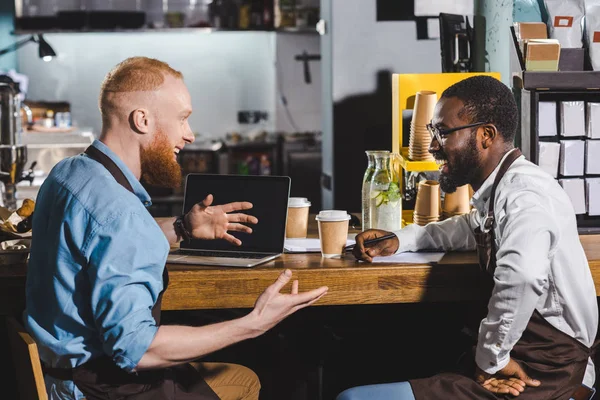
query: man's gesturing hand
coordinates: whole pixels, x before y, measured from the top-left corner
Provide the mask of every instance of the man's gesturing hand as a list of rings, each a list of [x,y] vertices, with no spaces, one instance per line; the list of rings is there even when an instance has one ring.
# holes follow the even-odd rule
[[[535,387],[540,386],[541,382],[529,377],[518,363],[511,358],[506,366],[495,374],[493,375],[488,374],[479,368],[477,368],[475,380],[486,389],[493,393],[506,394],[517,396],[524,391],[527,386]]]
[[[387,256],[395,254],[399,246],[399,241],[397,237],[379,242],[367,247],[364,244],[365,241],[381,237],[390,233],[383,230],[371,229],[358,234],[355,239],[356,241],[353,251],[354,256],[359,260],[370,262],[372,262],[372,258],[378,256]]]
[[[259,330],[259,335],[265,332],[293,313],[314,303],[327,293],[328,287],[324,286],[307,292],[298,293],[298,281],[294,279],[290,294],[284,294],[280,293],[281,289],[288,283],[293,273],[287,269],[281,273],[276,281],[272,284],[258,297],[253,310],[250,315],[254,318],[253,328]]]
[[[191,233],[194,238],[203,239],[224,239],[236,245],[241,245],[241,241],[237,238],[229,234],[228,231],[238,231],[248,233],[252,233],[252,229],[242,223],[249,223],[254,224],[258,223],[258,219],[253,216],[241,213],[233,213],[236,211],[252,209],[253,205],[248,202],[236,202],[215,206],[211,206],[214,197],[210,193],[201,203],[197,203],[185,216],[185,222]]]

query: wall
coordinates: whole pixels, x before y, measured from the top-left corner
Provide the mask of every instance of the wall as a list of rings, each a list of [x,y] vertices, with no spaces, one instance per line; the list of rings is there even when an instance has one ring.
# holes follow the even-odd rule
[[[321,4],[328,3],[331,7],[328,22],[329,35],[324,36],[324,46],[331,46],[331,59],[324,61],[324,74],[328,77],[323,83],[323,102],[333,102],[333,110],[327,111],[328,115],[324,115],[323,162],[323,173],[333,178],[332,190],[323,190],[324,207],[333,207],[350,211],[361,211],[360,197],[362,177],[367,164],[364,150],[391,149],[392,122],[391,105],[391,73],[417,73],[440,72],[441,68],[439,40],[416,40],[416,22],[398,21],[378,22],[376,16],[376,0],[323,0]]]
[[[99,133],[101,124],[97,103],[100,84],[107,72],[115,65],[127,57],[141,55],[157,58],[167,62],[182,72],[192,97],[194,111],[190,119],[192,130],[208,137],[221,137],[224,133],[234,131],[243,132],[253,127],[252,125],[240,125],[237,121],[237,110],[263,110],[269,112],[269,120],[262,127],[268,130],[275,129],[275,34],[268,32],[212,32],[188,30],[179,32],[49,34],[44,36],[59,56],[49,64],[38,59],[37,46],[26,46],[18,52],[19,72],[30,76],[29,100],[63,100],[71,103],[73,120],[81,127],[89,127]]]
[[[0,3],[0,49],[3,49],[15,42],[15,38],[11,33],[14,28],[13,22],[14,4],[13,0],[2,0]],[[6,70],[15,69],[17,65],[17,61],[16,54],[13,52],[0,57],[0,70]]]
[[[350,96],[374,92],[377,87],[377,71],[386,70],[395,73],[424,73],[441,71],[439,40],[416,40],[416,24],[412,22],[388,21],[380,22],[376,21],[376,0],[333,0],[333,15],[334,21],[332,34],[334,38],[333,53],[334,72],[333,93],[333,101],[339,101]]]
[[[276,130],[281,131],[321,131],[321,61],[309,61],[309,69],[312,83],[306,84],[304,76],[304,62],[294,60],[296,55],[300,55],[305,51],[310,55],[321,55],[320,36],[313,34],[290,34],[282,33],[276,35],[276,55],[277,59],[276,74]],[[282,97],[287,100],[287,112]]]

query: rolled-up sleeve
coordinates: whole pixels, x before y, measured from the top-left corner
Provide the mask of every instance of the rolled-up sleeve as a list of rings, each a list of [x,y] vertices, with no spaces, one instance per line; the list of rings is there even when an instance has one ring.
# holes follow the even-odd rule
[[[409,251],[430,250],[451,251],[463,251],[474,250],[476,246],[475,239],[471,227],[473,214],[466,214],[464,215],[456,216],[437,223],[431,223],[424,226],[420,226],[416,224],[412,224],[401,230],[394,232],[399,240],[399,246],[397,253]]]
[[[557,227],[553,225],[552,219],[547,217],[551,210],[545,209],[545,203],[541,195],[530,190],[525,189],[510,192],[504,204],[496,208],[497,221],[501,239],[498,245],[496,267],[494,275],[494,286],[488,306],[488,315],[481,321],[476,356],[476,364],[487,373],[493,374],[506,366],[510,358],[510,352],[523,333],[548,282],[553,248],[557,240]]]
[[[91,308],[93,316],[105,354],[112,358],[119,367],[127,371],[132,371],[147,350],[159,329],[152,315],[152,309],[162,288],[162,275],[168,250],[164,237],[157,226],[153,226],[150,218],[132,213],[123,213],[101,225],[92,235],[86,248],[89,249],[88,276],[91,287]]]

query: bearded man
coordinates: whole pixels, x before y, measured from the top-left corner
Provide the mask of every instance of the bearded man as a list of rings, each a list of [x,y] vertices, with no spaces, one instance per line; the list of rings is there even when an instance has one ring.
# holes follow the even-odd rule
[[[486,316],[482,314],[475,354],[457,373],[447,373],[413,381],[352,388],[342,393],[337,400],[501,399],[508,395],[531,400],[569,399],[586,400],[592,397],[595,373],[591,355],[598,324],[598,312],[595,288],[587,260],[579,239],[574,211],[569,198],[555,179],[527,160],[513,146],[518,114],[513,95],[507,87],[493,77],[479,76],[463,80],[444,91],[435,109],[433,118],[428,127],[433,139],[429,150],[440,163],[440,184],[443,191],[450,193],[460,186],[470,184],[475,191],[472,201],[475,210],[471,213],[424,226],[412,225],[396,233],[396,237],[366,248],[363,242],[388,233],[371,229],[357,236],[354,253],[357,258],[371,263],[373,257],[424,249],[451,251],[478,250],[480,266],[488,278],[490,290]]]
[[[135,400],[258,399],[260,384],[255,374],[245,367],[229,364],[189,362],[234,343],[260,335],[296,310],[310,305],[326,293],[326,287],[299,294],[297,280],[292,284],[292,294],[280,294],[281,290],[292,274],[288,269],[257,299],[254,310],[241,318],[202,327],[159,326],[161,296],[169,281],[165,263],[170,247],[185,234],[204,239],[222,239],[240,245],[240,240],[231,235],[229,231],[253,232],[249,224],[259,223],[255,217],[237,211],[252,209],[252,204],[243,201],[213,207],[211,194],[184,216],[155,221],[146,210],[152,201],[139,181],[142,176],[149,184],[175,187],[180,184],[181,172],[176,160],[178,152],[195,139],[188,122],[192,109],[190,96],[180,73],[161,61],[140,57],[124,60],[107,75],[100,90],[101,136],[81,155],[61,161],[51,172],[40,189],[33,221],[33,237],[27,280],[25,324],[38,345],[50,399],[126,399]]]

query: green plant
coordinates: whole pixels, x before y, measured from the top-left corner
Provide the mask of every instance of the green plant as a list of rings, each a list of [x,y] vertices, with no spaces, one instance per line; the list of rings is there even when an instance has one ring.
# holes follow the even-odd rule
[[[372,192],[371,198],[376,200],[376,207],[383,205],[387,205],[390,203],[393,205],[399,201],[401,196],[400,191],[398,184],[391,182],[387,190],[383,191],[376,191]]]

